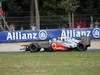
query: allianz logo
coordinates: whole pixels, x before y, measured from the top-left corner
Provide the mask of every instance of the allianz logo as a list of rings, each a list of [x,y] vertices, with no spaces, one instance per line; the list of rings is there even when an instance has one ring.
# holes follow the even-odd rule
[[[76,38],[83,36],[87,36],[88,38],[91,34],[91,31],[89,30],[85,31],[75,30],[62,30],[61,37],[72,37],[70,38],[74,37],[78,37]]]

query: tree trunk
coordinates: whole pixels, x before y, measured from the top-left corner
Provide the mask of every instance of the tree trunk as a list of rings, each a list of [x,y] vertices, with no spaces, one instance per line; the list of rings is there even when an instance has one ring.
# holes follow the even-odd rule
[[[8,25],[7,24],[7,23],[5,19],[5,14],[4,13],[0,15],[0,16],[3,21],[3,26],[1,26],[4,31],[6,30],[6,26],[8,30],[10,30]],[[0,9],[2,9],[2,0],[0,0]],[[3,14],[4,14],[4,15],[3,16]]]
[[[38,0],[35,0],[35,10],[36,18],[35,16],[36,20],[36,28],[37,30],[40,29],[40,19],[38,7]]]
[[[33,25],[35,22],[35,5],[34,0],[30,0],[30,25]]]
[[[72,26],[70,27],[74,28],[74,13],[72,11]]]
[[[68,12],[68,16],[69,28],[70,28],[72,24],[71,19],[71,12]]]

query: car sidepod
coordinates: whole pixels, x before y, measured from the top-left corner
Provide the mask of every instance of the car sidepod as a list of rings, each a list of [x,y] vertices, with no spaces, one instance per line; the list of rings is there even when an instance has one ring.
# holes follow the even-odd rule
[[[71,49],[77,47],[77,44],[76,43],[66,42],[53,42],[51,45],[51,47],[55,50],[66,50]]]

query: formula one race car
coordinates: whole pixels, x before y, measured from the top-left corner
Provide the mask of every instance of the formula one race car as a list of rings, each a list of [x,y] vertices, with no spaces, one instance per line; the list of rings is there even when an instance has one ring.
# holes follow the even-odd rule
[[[27,45],[21,45],[25,47],[24,48],[25,51],[36,52],[40,51],[41,48],[44,48],[44,50],[49,52],[53,51],[64,50],[62,51],[73,50],[82,51],[86,51],[87,49],[90,45],[90,39],[89,38],[84,36],[83,38],[82,36],[80,40],[78,40],[73,38],[67,37],[61,37],[53,38],[48,41],[36,41],[31,43]]]

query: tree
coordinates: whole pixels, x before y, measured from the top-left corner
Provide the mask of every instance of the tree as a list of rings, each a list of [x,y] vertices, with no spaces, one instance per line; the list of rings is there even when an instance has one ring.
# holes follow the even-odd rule
[[[94,1],[92,0],[81,0],[80,3],[80,12],[81,10],[80,14],[81,12],[84,13],[91,14],[89,13],[93,14],[92,13],[96,12],[93,10],[95,10],[94,6],[96,6]],[[93,11],[94,11],[94,12],[93,12]]]
[[[66,17],[62,16],[68,14],[69,18],[69,25],[74,25],[74,13],[80,13],[91,14],[95,14],[100,13],[100,0],[0,0],[1,1],[5,2],[6,3],[6,7],[4,4],[3,8],[6,12],[8,15],[6,16],[13,16],[17,17],[15,16],[20,17],[20,16],[22,17],[26,16],[26,11],[28,12],[28,16],[30,16],[30,24],[32,24],[36,22],[36,25],[39,30],[40,26],[40,22],[39,22],[40,20],[39,15],[43,16],[46,15],[44,16],[50,15],[48,16],[63,15],[61,16],[60,16],[60,20],[62,20],[66,23],[65,21]],[[11,14],[8,12],[9,10],[11,13]],[[36,19],[38,20],[35,20]]]
[[[31,0],[30,3],[30,25],[34,24],[35,22],[35,5],[34,0]]]
[[[9,28],[5,19],[5,15],[2,15],[1,13],[0,17],[2,18],[4,25],[3,26],[1,25],[0,27],[3,28],[1,29],[5,31],[6,26],[7,27],[9,31]],[[0,0],[0,7],[1,11],[3,6],[2,5],[2,3],[3,1],[7,1],[8,0]],[[1,22],[1,24],[2,24],[2,23]]]
[[[30,0],[30,5],[29,3],[30,7],[30,23],[31,25],[36,24],[36,29],[40,29],[40,20],[39,11],[38,4],[38,0]],[[25,0],[25,1],[26,1],[27,0]]]
[[[36,18],[35,17],[36,21],[36,29],[40,29],[40,19],[38,6],[38,0],[35,0],[35,6]]]
[[[61,1],[59,0],[39,0],[39,4],[40,12],[41,15],[54,15],[58,14],[59,7],[56,5]],[[61,12],[61,11],[60,10],[60,12]]]
[[[69,25],[71,28],[71,25],[74,25],[74,13],[79,6],[79,1],[77,0],[63,0],[59,3],[61,4],[58,4],[59,7],[65,10],[66,13],[68,13],[69,21]]]

